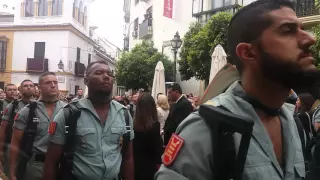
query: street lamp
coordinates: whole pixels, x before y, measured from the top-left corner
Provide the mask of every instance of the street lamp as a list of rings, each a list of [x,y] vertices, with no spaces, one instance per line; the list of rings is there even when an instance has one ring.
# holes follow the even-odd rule
[[[62,71],[63,73],[64,69],[64,65],[61,59],[60,62],[58,64],[58,69]]]
[[[178,32],[175,33],[177,34],[175,34],[173,39],[171,40],[171,44],[174,55],[174,64],[173,69],[174,67],[173,72],[173,82],[176,82],[176,58],[178,50],[181,46],[182,45],[182,41]]]

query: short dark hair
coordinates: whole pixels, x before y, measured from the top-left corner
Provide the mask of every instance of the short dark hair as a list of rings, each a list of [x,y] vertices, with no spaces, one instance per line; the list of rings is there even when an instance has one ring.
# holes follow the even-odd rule
[[[6,93],[6,91],[9,86],[17,86],[14,84],[8,84],[6,85],[5,85],[4,90]]]
[[[168,88],[172,89],[174,91],[178,91],[178,93],[182,94],[182,90],[180,85],[178,83],[174,83],[167,88],[170,89]]]
[[[239,72],[241,74],[243,70],[243,64],[241,60],[236,53],[236,48],[238,44],[242,42],[249,43],[255,41],[259,39],[263,31],[265,30],[273,23],[271,19],[265,16],[265,14],[283,7],[287,7],[294,10],[294,4],[287,0],[257,0],[242,8],[233,16],[230,22],[228,29],[228,35],[227,44],[229,52],[231,57],[234,61]]]
[[[108,66],[110,65],[106,62],[107,61],[101,60],[97,61],[94,61],[88,64],[87,68],[86,69],[86,76],[90,75],[89,74],[89,69],[95,64],[104,64]]]
[[[23,86],[24,82],[32,82],[32,83],[34,82],[29,79],[26,79],[22,81],[20,85],[21,86]]]
[[[40,85],[40,83],[43,78],[44,77],[50,75],[56,76],[57,75],[53,72],[49,72],[49,71],[42,73],[39,77],[39,81],[38,79],[39,83]]]

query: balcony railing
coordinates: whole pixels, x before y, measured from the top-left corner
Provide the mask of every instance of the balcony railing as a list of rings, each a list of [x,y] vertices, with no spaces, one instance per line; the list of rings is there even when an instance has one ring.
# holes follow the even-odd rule
[[[303,17],[307,16],[320,15],[320,5],[319,1],[315,0],[296,0],[296,13],[298,17]]]
[[[139,39],[146,39],[151,37],[153,33],[152,26],[152,19],[147,19],[139,25]]]
[[[29,73],[42,73],[48,71],[48,59],[40,58],[27,58],[27,66],[26,71]]]
[[[75,62],[75,75],[80,77],[84,77],[85,73],[85,69],[86,69],[84,64],[80,62]]]

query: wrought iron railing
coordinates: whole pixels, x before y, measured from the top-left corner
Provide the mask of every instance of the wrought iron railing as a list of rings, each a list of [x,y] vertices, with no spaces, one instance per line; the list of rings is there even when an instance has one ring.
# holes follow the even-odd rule
[[[295,5],[296,5],[295,10],[296,8],[296,13],[298,17],[303,17],[307,16],[320,15],[320,1],[318,0],[296,0]]]

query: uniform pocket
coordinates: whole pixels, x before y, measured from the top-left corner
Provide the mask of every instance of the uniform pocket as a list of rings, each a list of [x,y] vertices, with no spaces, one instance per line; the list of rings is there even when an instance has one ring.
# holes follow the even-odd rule
[[[39,135],[47,135],[48,134],[49,122],[46,121],[46,122],[43,121],[42,123],[41,120],[38,124],[37,130],[39,133]]]
[[[96,136],[96,129],[92,128],[77,128],[76,134],[77,136],[77,144],[81,152],[86,153],[95,152],[96,150],[96,143],[98,143],[95,138]],[[94,149],[94,151],[90,151],[93,149]]]
[[[125,132],[124,133],[124,128],[122,127],[111,127],[111,133],[109,137],[108,138],[109,141],[114,143],[119,144],[122,137]]]

